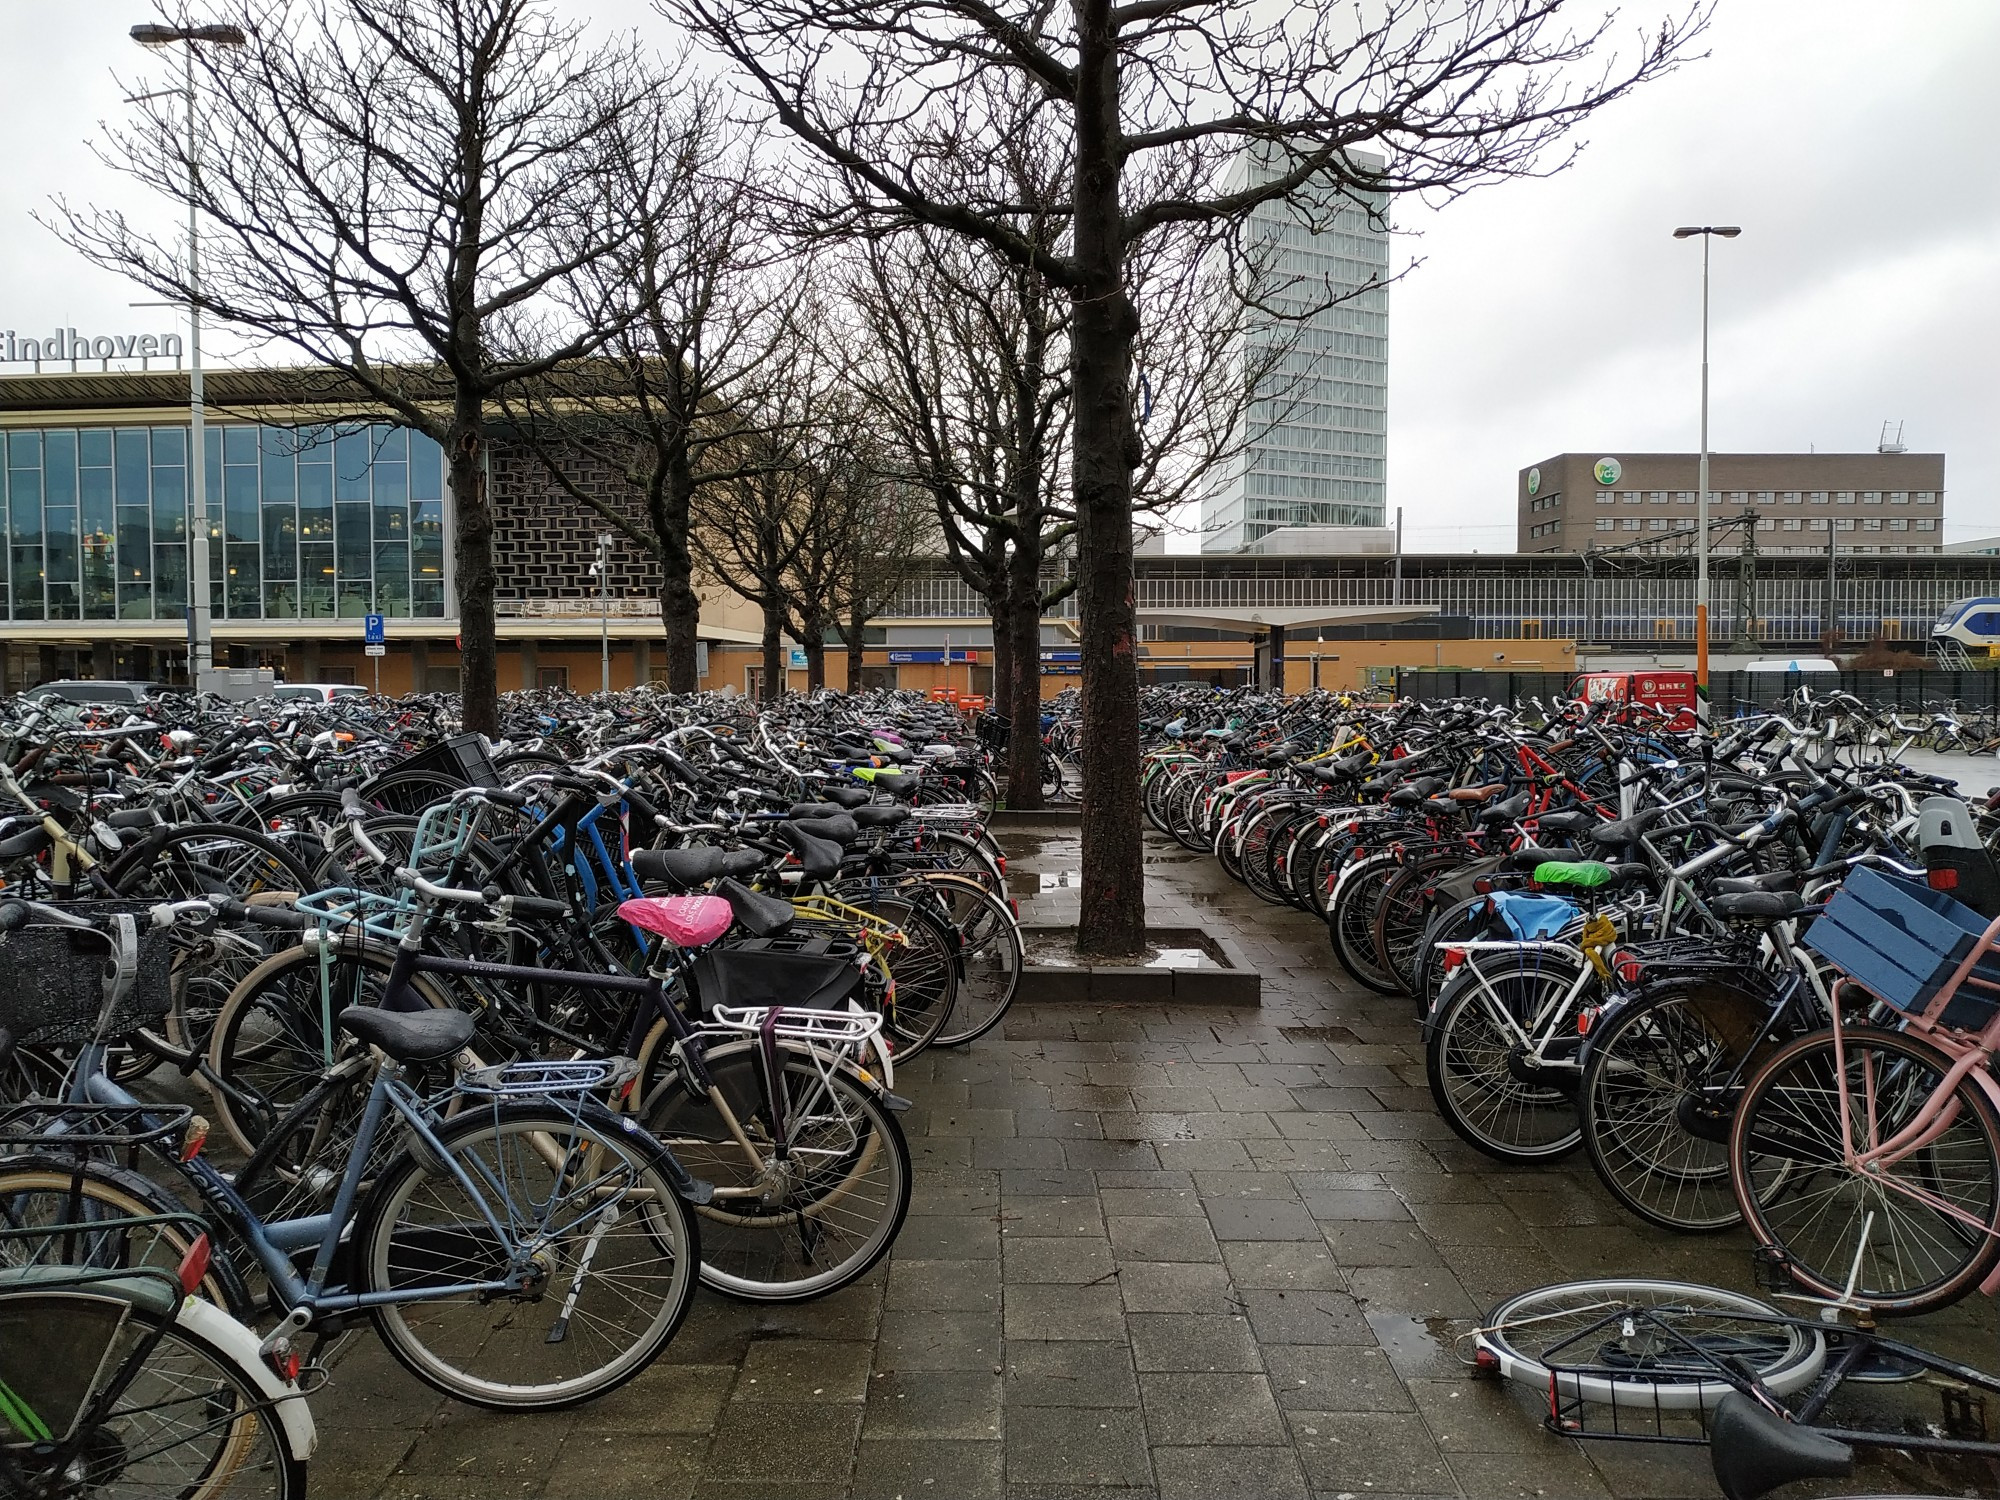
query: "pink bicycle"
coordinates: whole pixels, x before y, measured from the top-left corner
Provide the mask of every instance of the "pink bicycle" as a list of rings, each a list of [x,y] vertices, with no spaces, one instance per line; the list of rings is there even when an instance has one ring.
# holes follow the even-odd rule
[[[2000,1084],[1991,1067],[2000,1043],[2000,917],[1988,921],[1941,891],[1865,868],[1856,870],[1808,934],[1805,942],[1840,969],[1831,1027],[1777,1047],[1750,1080],[1736,1110],[1731,1136],[1731,1179],[1744,1220],[1763,1247],[1782,1258],[1793,1279],[1819,1296],[1889,1315],[1915,1314],[1950,1305],[1976,1286],[1990,1296],[2000,1289]]]

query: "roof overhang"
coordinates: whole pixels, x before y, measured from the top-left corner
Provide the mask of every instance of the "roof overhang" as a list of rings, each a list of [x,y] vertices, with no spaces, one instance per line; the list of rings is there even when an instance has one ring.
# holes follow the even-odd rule
[[[1136,612],[1139,625],[1170,626],[1261,633],[1277,627],[1289,632],[1329,627],[1402,623],[1435,617],[1440,611],[1434,607],[1284,607],[1186,610],[1163,608],[1140,608]]]

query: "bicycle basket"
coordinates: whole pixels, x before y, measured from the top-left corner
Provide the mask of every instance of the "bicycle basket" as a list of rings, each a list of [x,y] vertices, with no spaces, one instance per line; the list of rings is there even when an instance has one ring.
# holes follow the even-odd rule
[[[453,736],[389,765],[361,789],[364,797],[381,802],[395,812],[416,816],[433,800],[430,791],[419,778],[404,773],[416,773],[442,783],[496,787],[505,785],[492,763],[485,737],[476,733]]]
[[[108,1038],[127,1034],[164,1016],[171,1006],[170,978],[172,959],[169,931],[150,926],[151,902],[107,900],[47,904],[92,923],[88,928],[71,927],[34,911],[25,927],[0,935],[0,1023],[19,1044],[73,1048],[94,1040],[110,994],[115,998],[103,1035]]]
[[[844,1007],[860,988],[862,973],[851,960],[749,945],[736,948],[703,951],[692,967],[693,989],[703,1013],[717,1006],[829,1010]]]

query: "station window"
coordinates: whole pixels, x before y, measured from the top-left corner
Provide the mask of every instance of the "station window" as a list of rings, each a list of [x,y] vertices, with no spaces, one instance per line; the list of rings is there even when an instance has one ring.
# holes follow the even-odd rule
[[[1908,529],[1908,518],[1899,516],[1890,518],[1888,522],[1888,529],[1895,531],[1904,531]]]
[[[1780,500],[1782,504],[1791,505],[1800,504],[1802,497],[1800,492],[1788,492],[1781,493]]]
[[[1636,491],[1623,493],[1620,498],[1624,504],[1635,506],[1643,503],[1643,493]]]
[[[1855,503],[1855,497],[1854,492],[1843,492],[1835,492],[1835,503],[1842,505],[1851,505]]]
[[[1667,503],[1667,497],[1666,492],[1648,492],[1646,497],[1649,503],[1657,505],[1663,505]]]
[[[1881,492],[1868,491],[1861,494],[1862,503],[1872,505],[1879,505],[1882,500]]]
[[[1641,530],[1641,520],[1637,517],[1627,517],[1622,520],[1622,530],[1635,532]]]
[[[1598,517],[1595,524],[1595,529],[1601,532],[1612,531],[1616,529],[1616,519],[1612,517]]]
[[[1828,503],[1828,492],[1815,491],[1810,493],[1809,497],[1810,503],[1817,505],[1823,505]]]
[[[1862,529],[1869,531],[1880,531],[1882,527],[1881,517],[1867,517],[1862,520]]]
[[[1648,529],[1656,531],[1663,531],[1667,529],[1667,518],[1657,517],[1648,520]]]
[[[1681,492],[1676,492],[1675,497],[1677,503],[1688,504],[1693,504],[1695,496],[1693,491],[1685,491]]]
[[[1893,505],[1906,505],[1910,502],[1908,492],[1897,491],[1888,493],[1888,502]]]
[[[1784,529],[1788,531],[1799,531],[1801,528],[1801,522],[1799,518],[1795,517],[1787,517],[1784,521]]]
[[[1595,494],[1595,502],[1600,505],[1610,505],[1615,503],[1616,497],[1615,492],[1600,490]]]
[[[1929,517],[1918,517],[1915,524],[1916,529],[1922,531],[1930,531],[1935,529],[1935,518]]]

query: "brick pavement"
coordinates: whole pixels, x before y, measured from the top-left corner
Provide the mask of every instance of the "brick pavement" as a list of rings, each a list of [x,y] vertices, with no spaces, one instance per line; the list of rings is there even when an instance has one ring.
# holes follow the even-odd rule
[[[1263,905],[1202,861],[1164,843],[1149,851],[1149,913],[1159,925],[1226,927],[1265,974],[1262,1009],[1040,1007],[1025,993],[1003,1029],[966,1050],[921,1056],[898,1073],[918,1172],[910,1218],[886,1267],[829,1300],[803,1307],[755,1309],[704,1293],[665,1359],[618,1394],[568,1414],[496,1417],[440,1400],[403,1374],[366,1333],[348,1342],[316,1407],[323,1439],[312,1487],[322,1497],[534,1497],[549,1500],[827,1497],[1040,1500],[1296,1500],[1358,1496],[1712,1497],[1704,1451],[1570,1443],[1544,1434],[1531,1395],[1466,1379],[1454,1346],[1478,1313],[1512,1290],[1586,1274],[1657,1274],[1744,1287],[1749,1267],[1741,1234],[1681,1239],[1639,1230],[1599,1188],[1582,1158],[1538,1171],[1512,1171],[1462,1146],[1433,1112],[1409,1003],[1360,992],[1339,974],[1320,923]],[[1013,835],[1010,868],[1030,921],[1073,916],[1074,892],[1034,895],[1040,873],[1075,868],[1074,835]],[[1992,1307],[1979,1301],[1924,1323],[1932,1341],[1992,1364]]]

